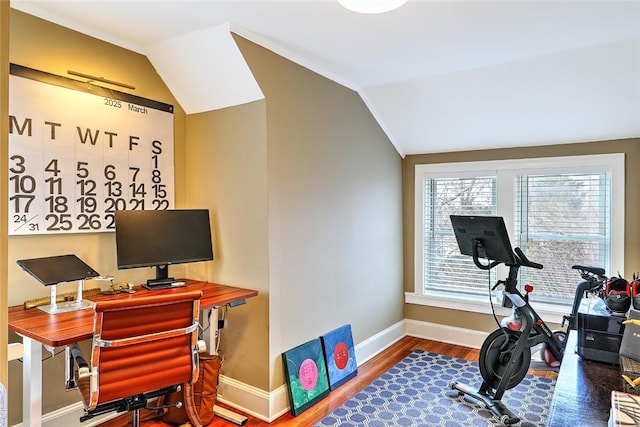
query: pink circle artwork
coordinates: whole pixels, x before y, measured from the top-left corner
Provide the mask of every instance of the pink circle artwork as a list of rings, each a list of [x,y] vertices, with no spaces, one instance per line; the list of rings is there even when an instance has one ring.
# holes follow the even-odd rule
[[[316,386],[318,379],[318,369],[316,364],[313,360],[309,359],[305,359],[302,363],[299,370],[299,376],[300,382],[302,386],[306,391],[310,391]]]

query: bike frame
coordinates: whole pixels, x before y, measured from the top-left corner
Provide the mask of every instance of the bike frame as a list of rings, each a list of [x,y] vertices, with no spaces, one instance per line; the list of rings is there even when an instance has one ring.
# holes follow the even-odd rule
[[[523,265],[534,266],[538,265],[527,260],[520,250],[516,247],[517,262],[509,266],[509,274],[506,280],[497,282],[494,289],[502,284],[506,287],[503,292],[504,296],[509,299],[521,316],[524,326],[521,331],[513,331],[504,327],[505,334],[519,334],[515,348],[511,349],[512,354],[511,359],[495,391],[491,393],[487,384],[483,383],[479,391],[483,394],[487,393],[491,394],[494,400],[500,400],[507,387],[510,377],[515,370],[519,359],[518,355],[541,343],[545,343],[556,359],[561,362],[564,354],[564,341],[560,341],[533,308],[517,288],[517,278],[519,267]]]
[[[602,289],[607,280],[604,269],[599,267],[595,267],[579,265],[575,265],[571,268],[579,271],[583,280],[577,286],[572,307],[571,314],[563,317],[563,327],[565,322],[568,322],[567,331],[573,330],[577,330],[577,316],[581,301],[586,294],[593,294],[597,295]]]
[[[561,362],[564,354],[564,342],[560,341],[528,302],[528,299],[521,294],[517,286],[517,280],[519,268],[524,266],[541,269],[542,265],[528,260],[520,248],[515,248],[515,263],[507,265],[509,269],[507,280],[502,280],[497,282],[493,289],[494,290],[500,285],[504,285],[503,295],[509,299],[519,312],[525,322],[525,327],[520,338],[525,338],[519,340],[514,351],[515,354],[520,354],[521,349],[530,348],[542,343],[548,344],[550,350],[556,359]],[[500,263],[492,262],[487,265],[480,263],[477,253],[477,246],[474,246],[473,260],[477,267],[484,270],[490,270]],[[574,302],[574,308],[573,317],[577,312],[576,303]]]
[[[531,325],[531,331],[527,332],[529,336],[524,346],[526,348],[531,348],[543,343],[547,343],[549,349],[557,360],[561,362],[564,354],[564,341],[559,340],[553,331],[547,325],[536,312],[517,289],[513,292],[503,291],[504,296],[509,299],[519,312],[523,319],[525,319],[526,325]]]

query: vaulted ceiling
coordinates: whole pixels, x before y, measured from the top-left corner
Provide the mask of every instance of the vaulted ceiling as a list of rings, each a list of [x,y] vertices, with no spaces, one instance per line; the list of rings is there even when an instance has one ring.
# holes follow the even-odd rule
[[[383,14],[358,14],[342,8],[336,0],[160,0],[114,1],[10,0],[14,8],[135,51],[147,55],[188,114],[258,100],[261,93],[229,34],[233,32],[358,92],[401,155],[409,154],[592,141],[640,136],[640,0],[574,1],[569,0],[497,1],[410,0],[398,10]],[[191,81],[205,74],[211,90],[194,90]]]

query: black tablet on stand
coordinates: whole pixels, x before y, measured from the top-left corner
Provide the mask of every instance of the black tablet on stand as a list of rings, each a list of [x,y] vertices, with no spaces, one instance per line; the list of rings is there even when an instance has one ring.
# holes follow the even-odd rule
[[[48,257],[19,260],[16,263],[24,270],[45,286],[50,286],[51,297],[51,301],[49,305],[40,306],[36,307],[51,314],[80,310],[93,307],[93,303],[82,299],[84,280],[99,276],[99,273],[85,263],[75,255],[61,255]],[[77,289],[76,300],[69,302],[57,303],[57,285],[61,283],[74,281],[77,280]]]

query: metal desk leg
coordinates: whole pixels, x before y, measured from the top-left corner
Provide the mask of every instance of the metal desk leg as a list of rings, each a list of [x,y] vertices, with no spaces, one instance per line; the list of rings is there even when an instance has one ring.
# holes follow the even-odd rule
[[[23,356],[23,427],[40,427],[42,422],[42,345],[38,342],[23,336],[24,355]]]
[[[218,307],[213,307],[211,311],[210,319],[208,343],[209,353],[213,355],[218,355],[216,346],[218,339],[219,330],[218,325]],[[214,404],[214,414],[219,417],[227,420],[239,425],[243,425],[247,422],[248,418],[244,416]]]

